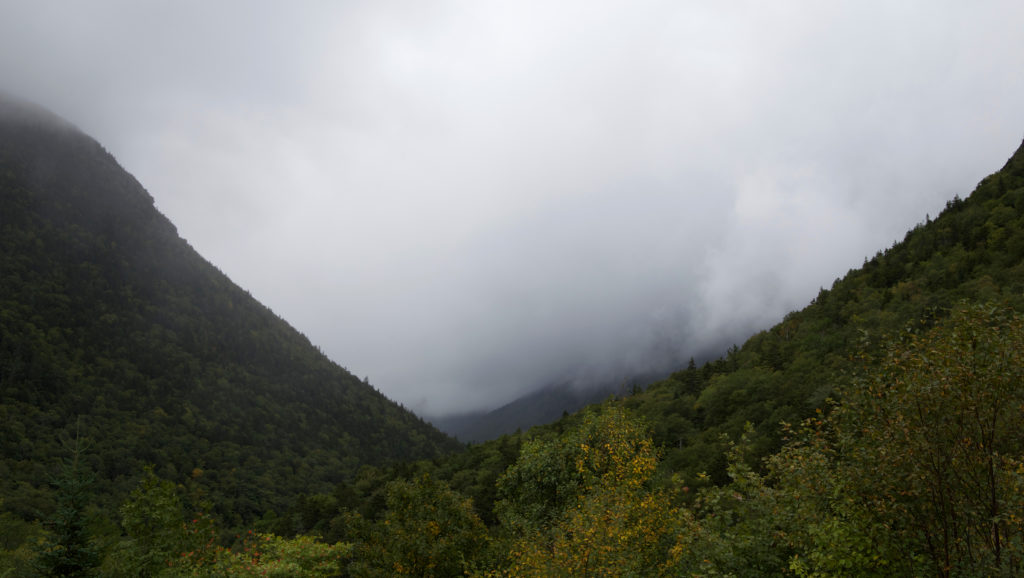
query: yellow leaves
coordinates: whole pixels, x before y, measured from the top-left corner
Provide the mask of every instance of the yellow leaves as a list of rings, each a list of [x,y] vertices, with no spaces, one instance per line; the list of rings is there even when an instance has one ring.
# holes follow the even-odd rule
[[[518,576],[583,575],[649,575],[664,558],[668,532],[672,525],[673,509],[665,495],[648,491],[645,486],[657,467],[658,455],[645,427],[617,406],[609,405],[600,410],[586,413],[577,427],[566,432],[558,439],[524,449],[519,461],[506,474],[502,482],[509,514],[520,514],[516,508],[521,496],[531,496],[537,490],[549,489],[536,480],[555,480],[547,495],[565,496],[562,500],[549,500],[549,511],[541,516],[534,515],[527,509],[522,510],[528,523],[518,526],[525,530],[513,548],[509,573]]]
[[[554,574],[583,575],[599,575],[650,574],[665,554],[659,543],[669,535],[673,510],[664,494],[636,490],[632,491],[613,486],[602,486],[587,496],[545,536],[537,535],[526,536],[517,543],[513,553],[515,574],[526,576],[549,576]]]

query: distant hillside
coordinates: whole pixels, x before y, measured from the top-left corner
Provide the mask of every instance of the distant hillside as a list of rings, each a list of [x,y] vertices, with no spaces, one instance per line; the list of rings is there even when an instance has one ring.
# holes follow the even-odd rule
[[[462,414],[432,419],[432,423],[441,430],[455,437],[461,441],[479,443],[534,426],[549,423],[556,420],[564,414],[574,412],[588,404],[599,402],[617,391],[615,387],[597,387],[580,390],[569,384],[561,384],[546,387],[524,396],[494,410]]]
[[[520,397],[511,402],[493,410],[453,415],[431,419],[432,423],[441,430],[464,442],[480,443],[507,434],[556,421],[565,414],[573,413],[587,405],[601,402],[609,397],[626,395],[643,385],[665,375],[635,375],[629,379],[612,379],[583,385],[571,383],[552,384]]]
[[[78,434],[87,442],[86,462],[97,477],[97,498],[112,516],[146,464],[154,464],[158,475],[189,486],[215,503],[227,522],[250,520],[271,509],[283,510],[297,494],[328,490],[363,465],[437,457],[459,445],[325,357],[307,339],[198,255],[155,208],[152,197],[98,143],[49,112],[0,96],[0,497],[3,507],[27,519],[46,514],[53,507],[47,483],[57,464],[67,453],[61,441]]]

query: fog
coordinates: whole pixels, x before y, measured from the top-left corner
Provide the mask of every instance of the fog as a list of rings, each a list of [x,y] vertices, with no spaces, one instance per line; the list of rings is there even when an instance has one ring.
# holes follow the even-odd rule
[[[742,340],[807,302],[841,276],[1001,166],[1024,136],[1024,4],[1016,1],[954,2],[454,2],[62,2],[0,3],[0,88],[48,107],[100,141],[151,192],[159,208],[197,250],[343,365],[407,407],[426,415],[495,407],[544,384],[658,370]]]

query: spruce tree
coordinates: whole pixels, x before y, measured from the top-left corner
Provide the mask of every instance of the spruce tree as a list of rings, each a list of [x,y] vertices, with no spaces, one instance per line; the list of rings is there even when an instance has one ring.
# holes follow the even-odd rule
[[[99,562],[99,553],[90,536],[87,526],[86,508],[89,504],[90,490],[94,477],[85,470],[80,457],[86,448],[76,432],[75,440],[66,444],[71,454],[64,462],[60,471],[51,483],[56,491],[56,509],[45,525],[48,531],[47,539],[40,544],[40,550],[36,558],[35,566],[38,573],[43,576],[86,577],[94,575]]]

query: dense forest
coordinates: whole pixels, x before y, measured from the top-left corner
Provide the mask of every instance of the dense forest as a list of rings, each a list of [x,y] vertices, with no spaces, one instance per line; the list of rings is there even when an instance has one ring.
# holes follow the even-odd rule
[[[453,442],[323,357],[309,342],[195,254],[153,206],[151,198],[98,144],[43,112],[0,108],[0,390],[1,434],[0,575],[552,576],[763,575],[1021,575],[1024,563],[1024,317],[1024,146],[965,198],[952,198],[944,210],[819,293],[812,303],[710,362],[683,367],[668,378],[617,396],[541,427],[458,449]]]

